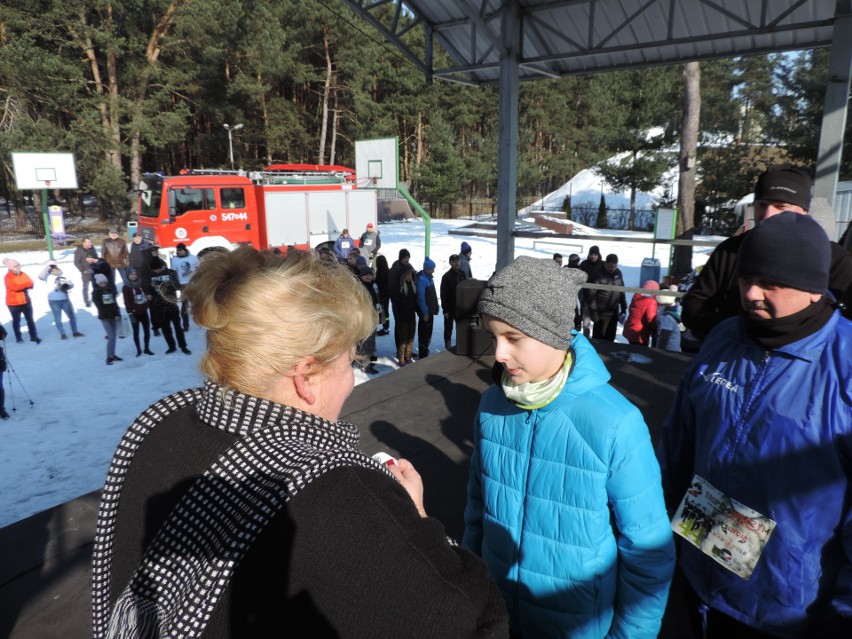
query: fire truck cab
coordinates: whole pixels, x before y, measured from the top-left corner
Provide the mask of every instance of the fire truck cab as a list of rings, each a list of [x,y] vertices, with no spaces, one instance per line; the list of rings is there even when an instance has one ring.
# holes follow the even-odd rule
[[[195,171],[177,176],[145,175],[139,185],[138,228],[143,237],[156,244],[168,255],[178,243],[184,243],[196,256],[210,250],[230,250],[242,244],[262,249],[280,248],[283,252],[292,248],[307,250],[335,240],[344,228],[351,228],[354,235],[369,223],[377,224],[377,207],[376,190],[354,188],[354,171],[345,167],[318,165],[276,165],[259,172]]]

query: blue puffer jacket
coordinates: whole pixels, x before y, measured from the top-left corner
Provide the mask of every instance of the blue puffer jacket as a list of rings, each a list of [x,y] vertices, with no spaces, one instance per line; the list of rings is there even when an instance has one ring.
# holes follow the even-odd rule
[[[657,637],[674,565],[674,546],[662,494],[659,471],[648,430],[639,411],[607,383],[611,377],[586,337],[575,335],[572,342],[574,366],[560,395],[548,405],[530,412],[509,402],[498,385],[491,386],[482,398],[475,426],[475,448],[471,461],[463,544],[484,558],[506,601],[513,628],[527,639],[547,637],[643,639]],[[611,514],[619,531],[617,536],[611,525]]]
[[[680,542],[682,567],[693,589],[713,608],[751,626],[779,637],[812,637],[825,618],[833,614],[852,619],[852,323],[836,313],[820,331],[791,344],[768,351],[744,335],[740,318],[731,318],[714,328],[682,381],[658,449],[668,504],[673,507],[679,503],[693,474],[699,475],[730,497],[778,522],[748,582],[733,574],[686,542]]]

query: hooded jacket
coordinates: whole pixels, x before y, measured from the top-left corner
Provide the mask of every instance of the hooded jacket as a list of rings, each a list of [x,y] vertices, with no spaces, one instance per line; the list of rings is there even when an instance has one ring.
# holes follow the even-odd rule
[[[470,264],[471,260],[471,255],[464,253],[459,254],[460,262],[460,269],[465,276],[466,279],[471,279],[473,278]]]
[[[439,310],[438,298],[433,276],[422,270],[416,277],[417,285],[417,300],[418,314],[421,316],[433,316],[438,314]]]
[[[649,432],[639,410],[608,384],[610,375],[587,339],[575,333],[571,345],[575,363],[559,396],[541,409],[525,410],[508,401],[499,385],[492,385],[482,398],[474,427],[475,450],[471,458],[463,545],[482,556],[506,601],[513,629],[527,639],[543,637],[650,639],[657,637],[674,566],[674,545]],[[612,516],[617,523],[618,536],[611,525]]]
[[[653,325],[656,318],[658,305],[655,296],[637,293],[632,296],[627,318],[624,324],[623,335],[629,342],[648,346]]]
[[[16,274],[9,270],[5,275],[4,279],[6,290],[6,302],[7,306],[23,306],[30,302],[28,291],[33,288],[33,282],[29,276],[23,272]]]
[[[68,291],[75,285],[65,278],[61,269],[57,267],[57,273],[53,273],[50,265],[48,263],[38,276],[39,279],[46,282],[50,288],[48,295],[48,301],[64,301],[69,300]]]
[[[686,542],[680,541],[680,562],[687,579],[699,596],[711,607],[754,628],[779,637],[802,638],[817,636],[817,625],[833,614],[843,616],[852,627],[852,504],[849,497],[852,486],[852,323],[835,313],[820,330],[789,345],[768,350],[746,336],[740,318],[729,318],[711,332],[683,379],[657,449],[669,508],[676,508],[696,473],[731,498],[773,519],[777,523],[748,582],[739,578]],[[851,635],[830,633],[824,636],[838,637]]]

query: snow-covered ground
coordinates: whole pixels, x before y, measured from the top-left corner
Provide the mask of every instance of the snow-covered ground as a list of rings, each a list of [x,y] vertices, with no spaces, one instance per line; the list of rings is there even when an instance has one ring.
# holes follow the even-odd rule
[[[73,264],[73,248],[57,248],[54,252],[55,260],[75,284],[71,294],[80,330],[86,337],[61,341],[47,303],[48,286],[36,278],[49,258],[47,251],[4,253],[0,257],[15,257],[36,284],[31,292],[40,344],[15,342],[8,310],[0,307],[0,318],[9,334],[5,346],[10,367],[3,377],[10,420],[0,422],[0,528],[101,487],[118,439],[138,413],[160,397],[203,382],[197,365],[205,344],[202,331],[194,325],[186,336],[192,356],[177,353],[166,355],[163,337],[152,337],[152,349],[157,356],[136,358],[132,337],[118,340],[117,354],[125,360],[107,367],[104,334],[93,307],[84,308],[80,278]],[[532,239],[517,239],[515,254],[549,258],[556,250],[566,256],[573,251],[585,256],[591,244],[599,244],[602,254],[617,253],[627,286],[638,286],[642,259],[651,256],[651,245],[623,242],[554,240],[534,248]],[[472,270],[475,277],[485,279],[493,272],[496,261],[496,238],[449,236],[448,231],[471,222],[436,220],[432,222],[431,257],[437,264],[436,283],[447,269],[449,255],[457,253],[463,239],[473,248]],[[392,264],[401,248],[410,249],[414,266],[421,268],[424,256],[424,226],[419,220],[381,224],[382,252]],[[377,338],[379,374],[389,374],[396,370],[394,339],[392,334]],[[443,349],[442,320],[438,319],[431,347],[436,352]],[[696,249],[694,265],[703,264],[711,249]],[[356,385],[372,378],[356,370]],[[578,228],[576,232],[594,235],[594,229]],[[656,257],[665,257],[666,249],[657,248]]]

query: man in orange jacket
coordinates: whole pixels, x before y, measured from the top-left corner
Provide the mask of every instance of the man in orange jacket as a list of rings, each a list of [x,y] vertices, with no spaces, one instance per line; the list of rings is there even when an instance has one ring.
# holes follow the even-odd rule
[[[31,342],[41,343],[41,339],[38,337],[34,320],[32,306],[28,291],[33,288],[33,282],[29,276],[22,272],[20,262],[11,258],[5,258],[2,263],[9,269],[4,279],[6,290],[6,303],[11,313],[13,329],[18,343],[23,343],[20,327],[21,313],[25,317]]]

